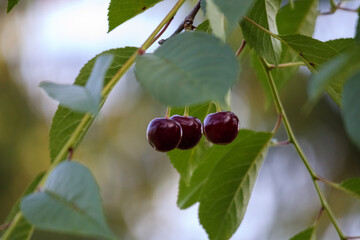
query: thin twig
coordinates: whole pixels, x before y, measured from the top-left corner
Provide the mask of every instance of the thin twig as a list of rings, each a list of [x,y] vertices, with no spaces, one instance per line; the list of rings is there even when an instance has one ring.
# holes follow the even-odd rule
[[[315,225],[319,222],[321,216],[325,209],[322,205],[321,209],[320,209],[318,214],[315,220],[314,226]]]
[[[4,230],[5,230],[11,226],[11,222],[7,223],[0,225],[0,232]]]
[[[354,239],[360,239],[360,236],[350,236],[346,237],[347,240]]]
[[[185,29],[189,29],[193,30],[193,23],[194,19],[200,8],[200,6],[201,0],[198,1],[198,2],[188,15],[186,16],[184,20],[178,27],[170,37],[166,39],[162,39],[158,42],[160,45],[162,44],[168,39],[180,33],[185,27]]]
[[[272,131],[272,133],[276,133],[278,130],[282,122],[282,114],[278,114],[278,118],[276,123]]]
[[[277,66],[274,64],[269,64],[269,66],[270,70],[277,68],[284,68],[296,66],[306,66],[304,62],[288,62],[290,63],[286,63],[278,64]]]
[[[173,16],[163,28],[161,31],[161,32],[158,33],[151,43],[151,45],[164,33],[174,18]]]
[[[246,45],[246,41],[244,40],[242,40],[241,44],[235,55],[235,56],[239,56],[245,47]]]

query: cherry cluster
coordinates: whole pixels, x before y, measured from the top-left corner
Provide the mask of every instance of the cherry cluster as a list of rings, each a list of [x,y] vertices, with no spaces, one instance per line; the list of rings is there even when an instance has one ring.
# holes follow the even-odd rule
[[[227,111],[222,111],[220,112],[212,113],[206,116],[204,120],[204,126],[197,117],[175,115],[170,118],[154,118],[149,124],[147,130],[147,138],[150,145],[156,150],[162,152],[166,152],[176,148],[184,150],[194,147],[200,140],[204,132],[206,139],[212,143],[224,145],[232,142],[237,137],[239,126],[239,121],[237,116],[233,112]]]

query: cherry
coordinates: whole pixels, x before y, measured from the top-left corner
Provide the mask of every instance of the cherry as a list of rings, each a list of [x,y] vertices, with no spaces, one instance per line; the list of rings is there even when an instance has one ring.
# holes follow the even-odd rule
[[[195,146],[200,140],[202,136],[202,125],[201,121],[197,118],[193,117],[188,117],[176,115],[175,115],[170,118],[170,119],[174,120],[180,124],[183,132],[182,138],[177,148],[184,150],[189,149]]]
[[[221,112],[213,113],[206,116],[204,123],[204,134],[209,141],[215,144],[222,144],[224,145],[232,142],[236,137],[238,133],[239,125],[239,121],[237,116],[233,112],[227,111],[223,111]]]
[[[166,152],[175,149],[181,141],[182,133],[182,129],[179,123],[173,120],[165,118],[154,118],[149,124],[147,130],[147,138],[150,145],[156,150],[162,152]]]

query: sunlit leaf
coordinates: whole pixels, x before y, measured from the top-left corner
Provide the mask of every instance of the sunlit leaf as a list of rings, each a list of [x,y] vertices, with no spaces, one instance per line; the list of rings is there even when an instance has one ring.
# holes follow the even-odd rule
[[[60,105],[68,108],[76,112],[85,113],[89,112],[94,115],[97,115],[100,106],[101,96],[101,92],[103,85],[105,74],[112,61],[113,57],[107,54],[108,55],[102,55],[97,58],[88,80],[85,86],[74,85],[64,84],[59,84],[48,82],[41,82],[40,87],[43,88],[48,95],[59,102]]]
[[[57,158],[61,160],[65,159],[68,153],[68,149],[71,147],[75,149],[87,131],[95,117],[88,118],[85,124],[81,125],[84,118],[85,114],[74,112],[67,108],[59,106],[58,110],[57,110],[53,119],[50,131],[50,157],[52,162]],[[129,58],[133,55],[137,48],[127,47],[125,48],[114,49],[103,52],[102,54],[112,54],[114,58],[104,78],[104,84],[106,84],[118,71]],[[99,55],[89,61],[81,70],[75,81],[75,84],[81,86],[85,86],[92,70],[96,59]],[[74,136],[80,127],[81,134],[74,139],[74,144],[70,146],[68,143]]]
[[[247,130],[242,130],[234,143],[229,146],[218,146],[228,150],[219,160],[213,168],[207,180],[202,189],[200,201],[199,214],[200,222],[208,234],[211,240],[229,239],[239,226],[244,216],[253,187],[264,158],[264,154],[272,135],[271,133],[261,132],[255,132]],[[213,152],[218,155],[218,150]]]
[[[296,34],[294,35],[284,35],[280,36],[283,42],[289,47],[296,52],[297,55],[300,56],[303,61],[308,65],[310,70],[317,69],[325,63],[339,54],[339,52],[335,49],[325,43],[310,37],[302,35]]]
[[[300,0],[294,2],[294,7],[292,7],[290,3],[281,8],[280,9],[276,17],[278,30],[280,35],[293,34],[299,34],[312,37],[314,31],[316,19],[318,15],[318,0]]]
[[[101,199],[98,186],[91,172],[85,167],[79,163],[71,161],[67,161],[59,164],[49,175],[42,189],[38,192],[26,196],[23,199],[20,206],[25,218],[38,229],[82,235],[102,237],[108,239],[117,239],[107,225],[104,216],[101,203]]]
[[[343,99],[343,104],[342,102],[343,110],[343,115],[345,126],[346,131],[350,138],[356,146],[360,149],[360,91],[360,69],[357,74],[353,75],[351,78],[347,80],[344,86]],[[360,185],[358,185],[358,190],[360,194]]]
[[[126,21],[150,8],[162,0],[125,0],[127,1],[121,0],[111,0],[108,11],[108,17],[109,27],[108,32],[109,32]]]
[[[210,22],[211,27],[215,35],[224,40],[228,34],[233,30],[238,23],[247,12],[253,4],[253,1],[245,0],[206,0],[206,12]]]
[[[279,63],[281,51],[281,46],[280,42],[252,24],[246,21],[242,21],[241,26],[243,33],[244,37],[247,42],[255,51],[259,56],[265,58],[268,62],[276,64]],[[278,33],[276,22],[276,14],[280,7],[281,0],[256,0],[253,6],[247,16],[255,22],[265,28],[276,34]]]
[[[153,53],[138,56],[136,60],[135,71],[137,79],[143,87],[162,103],[169,106],[181,106],[195,104],[214,100],[222,100],[237,79],[239,72],[239,66],[233,52],[230,47],[214,36],[201,32],[185,32],[174,37],[168,40]]]

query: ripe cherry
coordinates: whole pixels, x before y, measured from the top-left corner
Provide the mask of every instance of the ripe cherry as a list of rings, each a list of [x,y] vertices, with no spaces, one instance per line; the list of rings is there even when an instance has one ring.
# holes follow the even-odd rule
[[[182,130],[180,124],[173,120],[165,118],[154,118],[149,124],[147,130],[147,138],[150,145],[156,150],[162,152],[166,152],[175,149],[181,141],[182,134]]]
[[[177,115],[173,115],[170,119],[174,120],[180,124],[183,132],[182,138],[177,148],[185,150],[194,147],[200,140],[202,136],[202,125],[201,121],[197,118],[193,117],[188,117]]]
[[[204,121],[204,134],[209,141],[215,144],[222,144],[224,145],[232,142],[236,137],[238,133],[239,125],[239,121],[237,116],[233,112],[227,111],[220,112],[214,113],[207,115]]]

